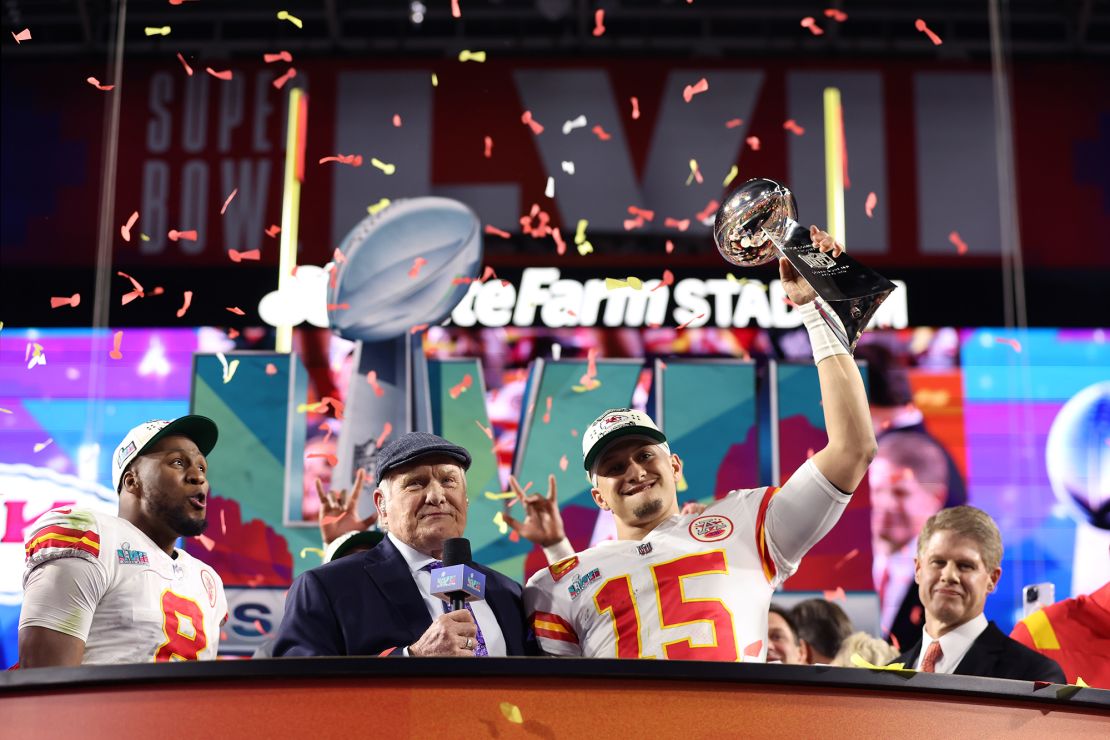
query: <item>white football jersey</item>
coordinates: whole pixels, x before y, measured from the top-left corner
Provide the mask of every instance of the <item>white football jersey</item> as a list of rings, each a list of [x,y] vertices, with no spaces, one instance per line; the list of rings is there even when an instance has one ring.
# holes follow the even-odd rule
[[[743,661],[765,661],[768,610],[774,589],[797,569],[801,557],[790,563],[779,553],[765,527],[768,507],[773,497],[800,486],[832,486],[814,477],[815,467],[805,465],[803,474],[795,474],[781,490],[773,487],[732,491],[698,515],[674,516],[659,525],[642,540],[609,540],[534,574],[524,589],[524,605],[540,646],[547,654],[568,656]],[[830,506],[845,505],[823,493]]]
[[[221,624],[227,619],[227,603],[221,579],[212,568],[178,548],[172,558],[130,522],[120,518],[78,508],[66,508],[49,511],[38,520],[26,543],[25,597],[18,627],[41,626],[71,635],[86,642],[83,664],[129,663],[215,659],[218,650]]]

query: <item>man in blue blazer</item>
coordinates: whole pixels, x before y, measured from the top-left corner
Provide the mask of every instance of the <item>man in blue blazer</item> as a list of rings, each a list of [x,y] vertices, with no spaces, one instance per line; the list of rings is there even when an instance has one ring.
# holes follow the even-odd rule
[[[540,654],[523,614],[520,585],[505,576],[475,563],[469,564],[487,575],[485,600],[470,603],[466,609],[445,613],[446,603],[431,595],[431,568],[438,567],[445,540],[463,536],[467,519],[466,472],[472,460],[467,450],[435,435],[415,431],[391,441],[378,454],[375,501],[386,536],[374,549],[336,560],[299,576],[289,591],[284,617],[275,639],[274,656],[372,655],[377,656],[492,656]],[[354,486],[362,486],[361,470]]]

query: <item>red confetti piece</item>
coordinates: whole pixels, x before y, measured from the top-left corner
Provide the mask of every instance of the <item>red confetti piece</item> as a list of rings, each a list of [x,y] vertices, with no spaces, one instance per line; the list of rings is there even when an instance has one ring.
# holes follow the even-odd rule
[[[674,244],[672,240],[667,240],[665,244],[665,250],[667,254],[673,253],[674,249]]]
[[[491,235],[498,236],[502,238],[508,239],[512,236],[507,232],[497,228],[491,225],[487,224],[484,229],[485,233]]]
[[[559,227],[552,230],[552,235],[556,245],[557,255],[561,256],[566,253],[566,243],[562,236]]]
[[[211,551],[215,548],[216,543],[213,539],[203,534],[199,534],[196,538],[199,542],[206,550]]]
[[[731,129],[739,127],[743,124],[743,120],[739,118],[735,118],[725,122],[725,127]]]
[[[632,120],[636,120],[640,118],[639,102],[637,97],[634,96],[630,98],[632,107],[631,116]]]
[[[271,84],[276,89],[282,89],[287,82],[297,76],[296,68],[290,67],[283,75],[274,79]]]
[[[546,399],[546,411],[543,417],[543,423],[546,424],[550,423],[552,403],[552,397],[548,396]]]
[[[705,316],[704,312],[693,317],[677,327],[675,328],[678,330],[684,330],[688,328],[691,323],[704,317]]]
[[[337,304],[333,303],[328,303],[330,304],[326,304],[326,309],[330,311],[341,310],[345,310],[349,309],[349,303],[341,303]]]
[[[456,399],[464,392],[471,387],[473,380],[472,376],[469,373],[464,375],[463,379],[449,390],[449,394],[452,399]]]
[[[824,34],[824,30],[817,26],[816,21],[813,17],[807,16],[801,20],[800,26],[807,29],[815,36],[819,36]]]
[[[565,454],[560,458],[559,465],[561,470],[565,472],[568,467],[568,459]]]
[[[139,218],[139,212],[135,211],[129,218],[126,224],[120,227],[121,235],[124,241],[130,242],[130,231]]]
[[[523,123],[530,127],[534,134],[538,135],[543,132],[544,128],[539,122],[534,120],[531,112],[526,110],[523,114],[521,119]]]
[[[160,295],[165,292],[163,287],[157,286],[151,291],[150,295],[155,296]]]
[[[669,269],[665,269],[660,283],[653,288],[650,292],[653,292],[664,286],[669,286],[674,284],[674,275]]]
[[[142,293],[138,291],[131,291],[121,296],[121,305],[126,305],[131,302],[137,298],[142,297]]]
[[[604,9],[597,9],[595,12],[595,26],[592,32],[593,36],[599,37],[605,33],[604,18]]]
[[[634,219],[625,219],[623,222],[623,226],[626,231],[628,231],[643,227],[645,222],[641,216]]]
[[[607,141],[612,138],[611,134],[607,133],[600,124],[595,126],[590,130],[602,141]]]
[[[13,38],[18,44],[23,41],[27,41],[31,40],[31,33],[28,27],[24,29],[17,34],[13,32],[12,34]]]
[[[136,293],[140,296],[144,296],[144,288],[137,280],[128,274],[118,270],[117,275],[128,279],[131,283]]]
[[[457,18],[461,18],[461,10],[459,6],[459,0],[451,0],[451,11],[452,17]]]
[[[580,378],[579,383],[586,386],[591,386],[597,375],[596,357],[597,353],[596,348],[592,348],[588,351],[587,362],[587,372]]]
[[[920,625],[922,619],[923,611],[923,606],[917,605],[913,607],[909,616],[910,620],[913,625]]]
[[[843,588],[839,586],[834,590],[824,590],[824,599],[828,601],[839,600],[846,603],[847,599],[846,594]]]
[[[1034,691],[1047,687],[1052,685],[1052,682],[1038,680],[1034,680]]]
[[[398,114],[394,114],[392,118],[392,125],[395,127],[402,127],[402,117]]]
[[[718,201],[714,200],[711,200],[704,209],[696,214],[697,221],[705,221],[718,209],[719,205]]]
[[[490,266],[486,266],[482,278],[478,281],[484,283],[491,279],[499,279],[494,269]],[[511,283],[507,280],[501,280],[502,285],[507,287]]]
[[[474,278],[468,277],[457,277],[452,280],[452,285],[468,284],[474,282]]]
[[[763,640],[758,640],[744,647],[743,653],[745,656],[752,657],[756,657],[762,652]]]
[[[684,219],[680,220],[668,217],[664,222],[665,227],[674,228],[678,229],[680,231],[685,231],[689,228],[690,220],[688,219]]]
[[[649,221],[653,221],[655,215],[654,211],[639,208],[635,206],[629,206],[627,211],[631,214],[640,217]]]
[[[542,210],[538,204],[533,204],[529,213],[521,217],[519,221],[523,232],[535,238],[541,238],[546,236],[551,232],[550,221],[550,214]]]
[[[483,431],[490,440],[494,439],[493,435],[492,428],[483,426],[478,420],[475,420],[476,425]]]
[[[51,297],[51,309],[69,305],[67,306],[77,307],[80,302],[80,293],[76,293],[69,297]]]
[[[949,240],[957,249],[958,254],[963,255],[967,253],[968,247],[957,231],[951,231],[948,237]]]
[[[233,78],[233,72],[230,70],[217,71],[210,67],[206,67],[206,72],[220,80],[228,81]]]
[[[241,316],[246,314],[239,308],[235,306],[230,307],[225,307],[228,312]]]
[[[859,555],[860,551],[857,547],[849,552],[838,561],[834,566],[834,570],[838,570],[846,563]]]
[[[328,162],[336,162],[356,167],[360,167],[362,164],[362,155],[343,155],[341,154],[336,156],[327,156],[320,159],[318,164],[322,164]]]
[[[236,187],[227,198],[224,203],[219,214],[224,215],[228,206],[237,194],[238,190]]]
[[[122,342],[123,332],[122,330],[114,333],[113,340],[113,347],[109,354],[110,358],[116,360],[122,359],[121,344]]]
[[[692,101],[693,96],[707,91],[709,86],[706,78],[702,78],[693,85],[686,85],[683,92],[683,99],[688,103]]]
[[[381,387],[377,378],[377,371],[372,370],[367,373],[367,382],[371,387],[376,397],[380,397],[384,395],[384,389]]]
[[[268,363],[265,367],[265,373],[270,376],[277,374],[278,369],[274,363]]]
[[[195,241],[197,240],[197,231],[195,230],[179,231],[172,228],[168,233],[168,237],[172,241],[184,240]]]
[[[754,151],[759,151],[761,146],[759,137],[754,136],[750,136],[745,139],[748,146]]]
[[[288,63],[292,62],[293,58],[290,52],[283,50],[277,53],[264,53],[263,58],[266,63],[275,63],[281,61]]]
[[[306,459],[313,458],[326,458],[328,463],[333,467],[337,465],[338,461],[336,455],[329,453],[314,453],[306,455]]]
[[[934,45],[940,46],[943,42],[942,39],[927,26],[926,22],[922,19],[915,19],[915,28],[926,35]]]
[[[900,653],[901,649],[899,641],[897,637],[894,633],[890,633],[889,636],[891,645]]]
[[[804,135],[805,129],[796,123],[795,119],[788,119],[783,125],[784,129],[798,136]]]
[[[273,224],[269,227],[268,227],[265,233],[271,238],[276,237],[282,229],[275,224]]]
[[[334,410],[336,418],[342,421],[345,406],[343,402],[331,396],[324,396],[318,405],[317,410],[322,413],[326,411],[330,407]]]
[[[262,624],[260,620],[256,619],[253,624],[259,633],[265,635],[267,633]]]
[[[842,22],[846,21],[848,17],[847,14],[838,9],[830,8],[824,11],[825,16],[832,19],[837,22]]]
[[[255,261],[260,260],[260,250],[258,249],[249,250],[241,252],[235,249],[228,249],[228,255],[232,261],[238,263],[244,260],[250,260]]]
[[[422,266],[428,263],[424,257],[416,257],[413,262],[412,266],[408,272],[408,276],[415,279],[418,275]]]
[[[182,54],[177,52],[177,57],[183,66],[185,71],[188,76],[192,76],[194,72],[190,65],[186,61]]]
[[[347,262],[346,256],[342,253],[338,247],[336,247],[333,252],[333,260],[338,264],[342,264]]]
[[[995,339],[996,343],[1003,344],[1011,347],[1015,352],[1020,353],[1022,350],[1022,346],[1018,340],[1011,338],[1003,338],[999,337]]]
[[[193,294],[193,291],[184,291],[184,301],[182,306],[176,313],[177,317],[180,318],[184,316],[190,306]]]
[[[410,334],[414,335],[418,333],[422,332],[428,328],[430,324],[424,323],[415,325],[410,328]]]
[[[519,533],[514,530],[509,532],[508,538],[509,538],[510,542],[515,542],[519,541],[520,537]]]
[[[484,136],[484,157],[488,159],[492,157],[493,143],[493,139],[489,136]]]
[[[877,195],[873,192],[869,192],[865,204],[865,210],[868,218],[872,218],[874,210],[877,204]]]
[[[113,89],[115,85],[102,85],[97,78],[93,77],[88,77],[86,81],[93,86],[99,90],[104,91],[109,91]]]

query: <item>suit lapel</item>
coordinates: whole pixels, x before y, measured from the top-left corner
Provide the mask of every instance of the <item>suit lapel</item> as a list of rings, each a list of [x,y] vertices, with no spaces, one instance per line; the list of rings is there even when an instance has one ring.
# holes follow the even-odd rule
[[[922,645],[921,639],[920,638],[913,648],[902,654],[892,662],[897,663],[902,663],[907,668],[911,668],[916,664]]]
[[[408,564],[389,538],[385,537],[378,545],[368,552],[364,567],[368,575],[382,593],[384,603],[388,604],[395,617],[394,621],[395,625],[402,625],[409,630],[412,642],[417,641],[432,623],[427,607],[410,571]]]
[[[997,664],[1005,648],[1005,636],[992,621],[973,643],[953,673],[960,675],[985,676],[994,676]]]

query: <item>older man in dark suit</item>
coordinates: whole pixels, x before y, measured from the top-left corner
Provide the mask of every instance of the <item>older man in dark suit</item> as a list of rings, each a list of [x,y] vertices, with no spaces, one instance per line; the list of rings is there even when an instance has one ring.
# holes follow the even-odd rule
[[[894,660],[919,671],[1065,683],[1065,675],[1058,664],[1008,637],[982,614],[987,595],[995,589],[1001,572],[1002,542],[997,526],[986,512],[967,505],[940,510],[927,521],[918,538],[915,578],[926,615],[920,642]]]
[[[371,550],[339,559],[299,576],[288,593],[285,614],[274,644],[274,656],[370,655],[393,656],[494,656],[538,654],[536,644],[523,616],[520,585],[501,574],[473,563],[469,564],[487,575],[485,600],[470,603],[467,609],[445,612],[445,603],[431,595],[431,569],[438,566],[446,540],[463,535],[467,519],[466,471],[472,460],[467,450],[435,435],[415,431],[393,440],[380,451],[377,467],[378,485],[373,495],[387,537]],[[361,487],[361,471],[355,485]]]

